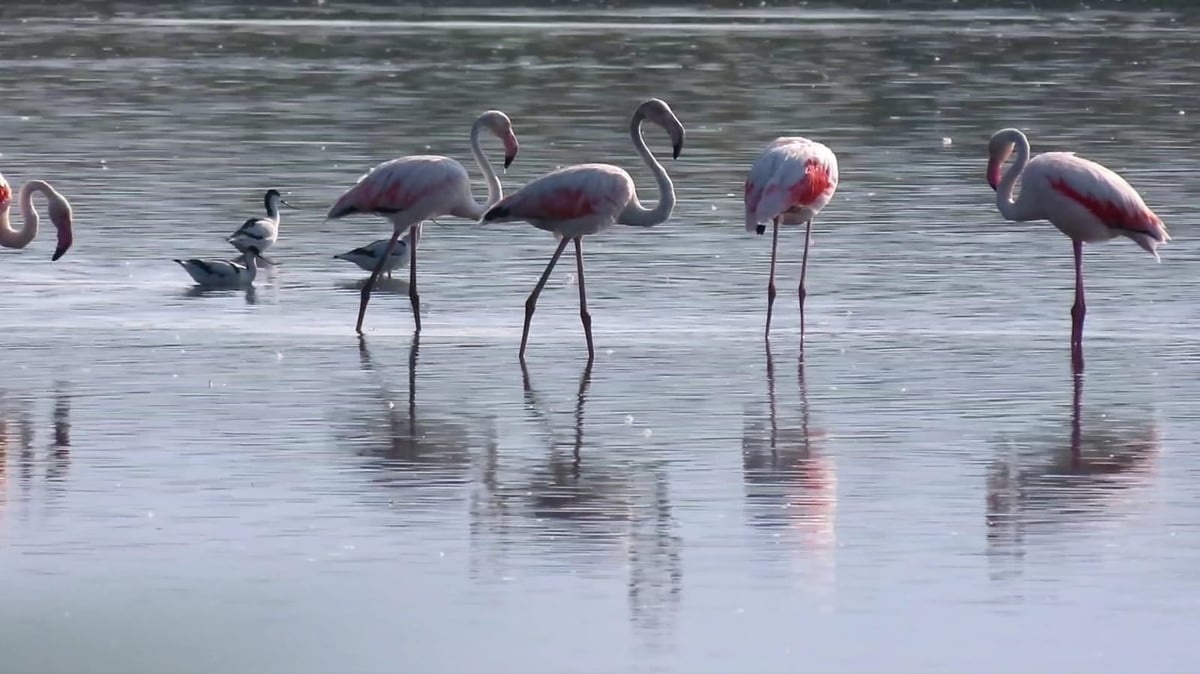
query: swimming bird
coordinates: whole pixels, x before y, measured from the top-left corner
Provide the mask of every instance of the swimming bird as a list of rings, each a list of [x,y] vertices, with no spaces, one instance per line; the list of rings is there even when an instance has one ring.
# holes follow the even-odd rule
[[[277,189],[268,189],[264,196],[264,205],[268,217],[251,218],[245,221],[242,226],[227,238],[227,242],[244,254],[251,245],[261,252],[267,251],[277,240],[281,223],[280,210],[280,204],[293,208],[291,204],[284,200]],[[273,260],[263,258],[260,253],[259,258],[271,264],[276,264]]]
[[[33,193],[39,192],[46,198],[49,217],[57,232],[57,245],[51,259],[55,262],[69,250],[73,242],[73,212],[68,200],[45,180],[30,180],[23,184],[18,195],[18,200],[23,222],[21,229],[14,229],[10,223],[10,210],[12,199],[12,190],[5,178],[0,174],[0,247],[20,249],[29,245],[37,236],[40,218],[32,202]]]
[[[435,155],[414,155],[397,158],[375,166],[337,199],[326,214],[326,219],[336,219],[359,213],[379,215],[389,220],[394,228],[386,256],[380,256],[375,269],[362,289],[356,331],[362,335],[362,325],[373,286],[401,236],[411,232],[409,239],[410,275],[409,292],[416,333],[421,327],[419,296],[416,283],[416,259],[422,221],[440,216],[448,215],[476,220],[504,195],[500,181],[480,146],[479,134],[484,128],[499,138],[504,144],[504,168],[509,167],[519,151],[519,144],[508,115],[498,110],[489,110],[481,114],[472,125],[469,135],[472,153],[487,182],[487,202],[480,206],[472,195],[469,175],[461,163],[447,157]]]
[[[561,239],[543,274],[526,301],[525,319],[519,357],[523,362],[531,322],[537,300],[568,241],[574,241],[579,291],[580,311],[588,349],[588,363],[595,359],[590,315],[587,309],[581,242],[583,236],[597,233],[615,224],[648,227],[668,221],[676,201],[673,185],[666,171],[649,150],[642,134],[642,124],[647,120],[666,130],[672,142],[673,158],[678,158],[685,138],[685,128],[665,101],[653,97],[639,104],[631,118],[630,133],[636,151],[655,175],[660,193],[659,203],[652,209],[645,208],[638,198],[632,177],[625,170],[613,165],[596,163],[575,165],[557,170],[538,178],[511,195],[499,201],[483,215],[481,222],[525,221],[542,230],[551,232]]]
[[[185,260],[181,259],[174,260],[190,275],[197,284],[208,287],[244,287],[252,284],[256,277],[257,271],[256,259],[261,257],[257,247],[247,246],[241,257],[234,260],[201,259],[195,258]]]
[[[362,247],[354,249],[345,253],[333,256],[336,259],[344,260],[354,264],[365,271],[373,271],[379,266],[379,262],[390,242],[388,239],[380,239]],[[408,239],[401,237],[382,269],[390,279],[392,271],[405,265],[408,261]]]
[[[1047,152],[1032,158],[1029,140],[1019,129],[1007,128],[996,132],[989,141],[988,183],[996,192],[996,205],[1003,219],[1019,222],[1046,219],[1072,240],[1075,266],[1075,299],[1072,309],[1072,364],[1077,372],[1083,368],[1082,337],[1086,308],[1082,275],[1082,244],[1104,241],[1120,236],[1128,237],[1159,260],[1157,248],[1171,239],[1165,224],[1145,203],[1139,193],[1122,177],[1106,167],[1068,152]],[[1017,158],[1001,178],[1001,169],[1015,147]],[[1012,193],[1018,177],[1022,180],[1021,190],[1015,202]]]
[[[805,326],[804,312],[806,267],[813,220],[832,199],[838,185],[838,165],[836,155],[824,144],[801,137],[779,137],[769,143],[752,166],[744,186],[745,227],[748,232],[764,235],[766,222],[772,222],[773,230],[768,290],[768,304],[764,337],[769,340],[773,303],[776,297],[775,274],[779,224],[805,224],[806,232],[799,287],[800,334],[802,349]]]

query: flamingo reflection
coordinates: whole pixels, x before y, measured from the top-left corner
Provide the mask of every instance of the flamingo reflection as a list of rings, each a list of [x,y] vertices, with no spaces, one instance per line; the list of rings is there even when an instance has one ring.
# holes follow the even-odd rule
[[[359,409],[352,413],[355,427],[353,440],[357,453],[365,459],[363,468],[373,484],[421,490],[403,495],[405,511],[462,497],[461,490],[470,482],[471,447],[476,438],[469,415],[456,415],[454,420],[422,411],[417,402],[417,373],[420,350],[420,338],[414,334],[409,350],[407,366],[407,396],[403,403],[388,386],[386,376],[375,366],[365,337],[359,336],[360,369],[376,377],[378,384],[375,408],[366,414]]]
[[[1131,488],[1145,486],[1152,480],[1155,461],[1161,450],[1160,434],[1156,424],[1137,418],[1123,422],[1109,415],[1090,416],[1086,426],[1082,417],[1083,374],[1077,372],[1073,377],[1072,401],[1068,433],[1047,438],[1035,437],[1026,441],[1006,442],[1004,450],[988,469],[986,521],[989,554],[997,560],[1007,557],[1021,558],[1025,553],[1027,536],[1041,530],[1061,531],[1063,527],[1112,516],[1121,499]]]
[[[779,420],[774,361],[769,343],[766,349],[767,410],[765,421],[759,413],[748,413],[743,432],[742,449],[747,508],[752,525],[770,530],[782,529],[786,536],[783,543],[794,543],[814,565],[813,569],[819,583],[830,586],[834,579],[836,542],[837,475],[834,457],[822,454],[819,445],[825,434],[811,427],[803,359],[799,360],[797,372],[800,399],[798,423],[781,424]]]
[[[628,571],[627,593],[631,622],[641,631],[655,636],[649,643],[663,643],[656,636],[671,629],[679,606],[682,587],[682,541],[676,532],[666,473],[661,465],[616,462],[609,447],[585,451],[585,415],[591,382],[591,364],[583,368],[573,400],[571,433],[557,432],[550,413],[533,384],[527,368],[521,364],[525,409],[544,430],[548,446],[543,460],[534,466],[510,467],[506,474],[494,456],[483,461],[484,470],[480,483],[486,493],[472,502],[472,536],[475,555],[492,553],[485,563],[473,563],[479,573],[494,573],[508,563],[504,557],[537,551],[537,560],[575,571],[612,561],[614,551],[623,551]]]
[[[16,400],[10,403],[0,393],[0,524],[6,521],[10,501],[14,498],[30,506],[36,483],[36,474],[39,464],[36,447],[36,433],[31,410],[33,400]],[[71,443],[71,397],[64,382],[57,382],[51,415],[52,431],[41,466],[44,498],[49,502],[63,495],[71,461],[70,447]],[[13,446],[16,450],[15,459],[17,473],[15,482],[9,473]]]

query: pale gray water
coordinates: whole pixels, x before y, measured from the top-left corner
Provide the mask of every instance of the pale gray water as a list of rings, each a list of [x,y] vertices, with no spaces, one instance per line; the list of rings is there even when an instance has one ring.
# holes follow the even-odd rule
[[[215,7],[164,10],[87,5],[54,19],[7,19],[0,27],[0,170],[13,184],[44,176],[74,201],[77,248],[53,265],[49,235],[22,251],[0,251],[5,290],[0,309],[0,670],[15,672],[524,672],[702,671],[1193,672],[1200,560],[1200,418],[1191,206],[1197,129],[1195,21],[1167,13],[891,12],[780,10],[555,11],[446,9],[431,13],[339,4],[261,12]],[[477,112],[496,106],[512,115],[523,151],[503,180],[510,189],[560,164],[599,160],[623,164],[651,191],[624,132],[634,104],[652,94],[668,99],[690,132],[682,158],[668,163],[680,200],[672,221],[647,231],[618,228],[584,243],[599,358],[587,379],[571,264],[555,272],[533,324],[527,388],[516,358],[524,298],[553,249],[553,239],[523,224],[480,229],[452,220],[426,227],[420,263],[425,329],[414,351],[406,289],[398,282],[373,300],[363,347],[353,333],[359,270],[330,256],[388,234],[388,224],[368,217],[322,224],[323,209],[374,162],[427,150],[469,160],[466,131]],[[1174,229],[1160,265],[1127,240],[1088,248],[1087,364],[1077,425],[1068,360],[1071,247],[1050,225],[1003,223],[983,178],[988,134],[1007,124],[1025,128],[1037,150],[1073,149],[1123,172]],[[797,369],[795,290],[802,234],[786,230],[769,377],[761,338],[769,240],[745,236],[740,223],[742,179],[762,144],[783,133],[817,137],[839,153],[843,183],[817,225],[809,272],[808,338],[803,376]],[[253,290],[197,294],[170,258],[235,254],[221,239],[260,208],[262,190],[275,186],[305,210],[286,213],[274,269]]]

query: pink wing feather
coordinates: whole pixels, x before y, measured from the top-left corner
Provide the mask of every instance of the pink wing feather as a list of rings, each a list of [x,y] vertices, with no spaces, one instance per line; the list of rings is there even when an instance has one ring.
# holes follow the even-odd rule
[[[1067,152],[1052,152],[1039,155],[1029,162],[1022,178],[1024,185],[1034,188],[1034,197],[1040,197],[1044,217],[1059,227],[1071,225],[1062,221],[1070,219],[1063,206],[1069,203],[1077,214],[1080,208],[1099,224],[1117,230],[1157,257],[1157,247],[1170,239],[1165,224],[1145,203],[1140,194],[1117,173],[1097,163]]]
[[[753,165],[745,184],[745,224],[747,231],[754,232],[760,223],[770,222],[776,217],[789,213],[798,213],[802,222],[820,212],[833,196],[838,182],[838,169],[836,157],[829,148],[820,143],[797,137],[781,137],[770,143]]]
[[[368,213],[388,215],[416,208],[434,198],[465,185],[469,194],[469,177],[466,171],[457,161],[442,156],[408,156],[381,163],[362,176],[356,184],[341,195],[329,210],[326,217],[331,220],[356,213]]]
[[[519,190],[507,196],[492,207],[482,218],[488,222],[501,222],[522,220],[536,222],[559,222],[592,217],[615,220],[631,200],[633,193],[632,179],[623,169],[605,164],[584,164],[569,167],[549,173],[529,183]]]

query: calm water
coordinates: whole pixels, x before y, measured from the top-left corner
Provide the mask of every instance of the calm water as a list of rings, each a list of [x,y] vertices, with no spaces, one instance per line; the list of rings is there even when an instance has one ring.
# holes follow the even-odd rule
[[[0,310],[0,671],[523,672],[700,671],[1193,672],[1200,557],[1200,358],[1193,284],[1199,250],[1192,235],[1199,24],[1167,13],[886,12],[782,10],[612,12],[445,9],[427,14],[337,3],[250,15],[208,6],[183,12],[88,6],[0,25],[0,169],[12,183],[46,177],[74,201],[78,247],[53,265],[49,235],[23,251],[0,251],[5,291]],[[420,247],[424,330],[417,345],[404,283],[388,284],[372,303],[362,344],[353,333],[360,271],[330,256],[388,234],[386,222],[364,217],[323,224],[324,208],[373,163],[426,150],[469,160],[466,132],[478,111],[497,106],[512,115],[523,151],[503,179],[512,188],[560,164],[608,160],[628,167],[652,200],[653,184],[624,133],[633,105],[651,94],[667,98],[689,130],[683,157],[668,164],[680,198],[672,221],[650,230],[616,229],[584,242],[598,359],[586,373],[571,264],[555,271],[534,323],[527,374],[516,361],[524,298],[552,251],[554,239],[523,224],[480,229],[451,218],[427,227]],[[1068,365],[1071,247],[1050,225],[1002,223],[983,178],[988,134],[1008,124],[1025,128],[1037,151],[1071,148],[1123,172],[1174,229],[1160,265],[1126,240],[1088,248],[1087,376],[1073,381]],[[802,234],[785,231],[775,338],[769,360],[761,340],[769,239],[745,236],[740,223],[742,178],[763,143],[782,133],[815,136],[839,153],[843,183],[814,230],[804,370],[799,369],[795,298]],[[276,260],[251,291],[197,293],[171,258],[233,254],[221,239],[258,209],[267,186],[290,192]]]

